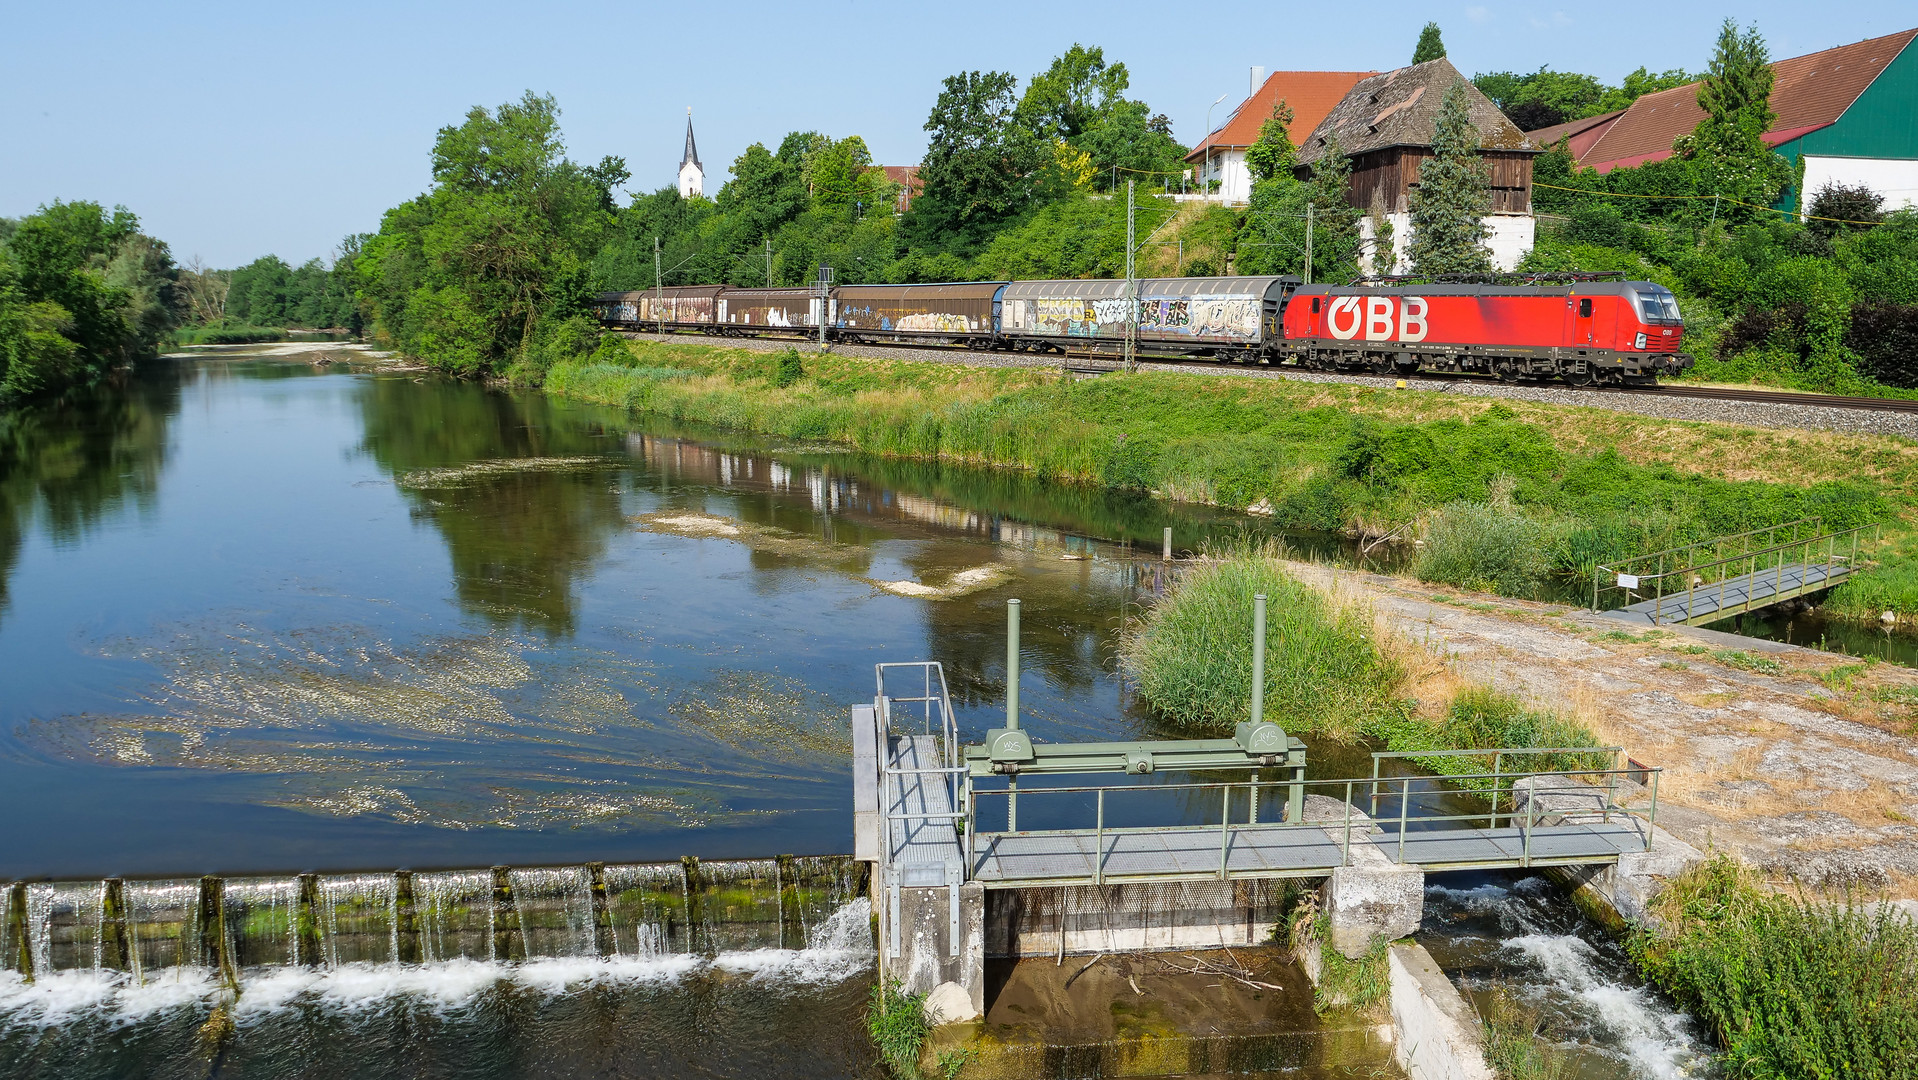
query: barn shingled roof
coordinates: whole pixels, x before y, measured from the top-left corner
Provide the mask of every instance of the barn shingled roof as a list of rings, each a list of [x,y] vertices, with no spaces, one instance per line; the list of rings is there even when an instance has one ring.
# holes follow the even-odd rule
[[[1766,144],[1775,146],[1834,123],[1918,34],[1918,28],[1775,62],[1773,66],[1775,81],[1770,105],[1778,117],[1764,137]],[[1706,114],[1697,102],[1698,82],[1639,97],[1578,160],[1580,164],[1603,172],[1671,157],[1675,140],[1693,131]]]
[[[1348,156],[1394,146],[1431,146],[1442,101],[1453,85],[1462,83],[1468,90],[1471,117],[1480,134],[1481,149],[1524,150],[1538,149],[1488,98],[1460,74],[1447,59],[1441,58],[1374,76],[1356,84],[1301,145],[1297,161],[1309,165],[1324,152],[1326,136],[1334,132]]]
[[[1264,121],[1271,116],[1274,107],[1281,99],[1293,110],[1294,118],[1288,130],[1295,145],[1312,131],[1354,85],[1377,72],[1278,71],[1272,73],[1255,93],[1239,105],[1220,127],[1195,146],[1184,160],[1194,163],[1202,161],[1210,149],[1241,149],[1254,145]]]

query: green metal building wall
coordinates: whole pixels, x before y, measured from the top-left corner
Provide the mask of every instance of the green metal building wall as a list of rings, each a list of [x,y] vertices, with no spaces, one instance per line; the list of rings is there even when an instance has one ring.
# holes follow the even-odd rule
[[[1903,159],[1918,159],[1918,38],[1904,48],[1835,123],[1777,147],[1777,151],[1795,163],[1801,155]]]

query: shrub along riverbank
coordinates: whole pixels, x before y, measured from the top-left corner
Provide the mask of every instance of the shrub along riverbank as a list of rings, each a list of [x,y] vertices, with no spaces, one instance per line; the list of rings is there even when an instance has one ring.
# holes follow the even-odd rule
[[[1833,612],[1871,618],[1887,608],[1918,618],[1918,550],[1903,520],[1918,494],[1918,445],[1893,438],[1671,421],[1618,412],[1345,385],[1154,372],[1071,381],[1050,370],[855,358],[828,354],[787,355],[712,345],[626,341],[608,337],[589,358],[556,364],[544,382],[550,393],[741,430],[850,444],[868,452],[1015,467],[1056,478],[1235,508],[1258,507],[1280,528],[1424,537],[1428,543],[1414,570],[1429,580],[1525,596],[1589,581],[1595,563],[1805,517],[1820,517],[1828,528],[1885,522],[1884,566],[1834,594]]]

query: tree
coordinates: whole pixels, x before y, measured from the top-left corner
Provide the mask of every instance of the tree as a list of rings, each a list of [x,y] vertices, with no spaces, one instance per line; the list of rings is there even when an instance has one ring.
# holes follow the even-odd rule
[[[1281,175],[1289,176],[1296,170],[1296,149],[1288,131],[1296,116],[1283,98],[1275,104],[1272,115],[1262,122],[1256,142],[1245,152],[1245,162],[1254,182],[1269,180]]]
[[[614,222],[613,191],[629,177],[622,159],[607,157],[595,166],[580,166],[565,157],[555,100],[528,93],[491,111],[475,106],[460,125],[441,128],[431,153],[433,190],[386,214],[379,234],[368,241],[353,263],[360,287],[369,301],[380,334],[408,353],[463,374],[485,374],[530,359],[541,342],[584,311],[593,286],[592,264]]]
[[[1675,141],[1674,148],[1680,157],[1693,163],[1701,192],[1732,200],[1718,216],[1733,222],[1752,221],[1762,206],[1776,202],[1794,179],[1791,167],[1762,141],[1776,117],[1768,102],[1774,80],[1767,48],[1755,25],[1741,33],[1729,18],[1722,25],[1710,66],[1698,85],[1698,102],[1707,114],[1693,132]]]
[[[1123,63],[1106,64],[1101,47],[1088,48],[1076,43],[1064,54],[1054,60],[1046,72],[1033,77],[1021,98],[1014,118],[1025,128],[1041,138],[1071,140],[1100,124],[1108,107],[1120,100],[1129,86],[1129,75]]]
[[[1409,252],[1414,273],[1425,276],[1489,273],[1493,270],[1485,241],[1489,231],[1483,220],[1490,208],[1489,181],[1479,155],[1479,134],[1470,116],[1470,95],[1464,83],[1455,84],[1445,95],[1437,118],[1432,157],[1421,165],[1417,185],[1410,196],[1411,239]]]
[[[968,255],[982,245],[999,225],[1026,210],[1033,203],[1033,174],[1046,162],[1046,146],[1015,120],[1015,78],[1006,72],[973,72],[949,76],[924,127],[931,135],[920,173],[923,186],[909,213],[909,235],[922,247]]]
[[[1447,56],[1445,47],[1442,41],[1439,26],[1434,22],[1428,22],[1421,31],[1411,62],[1416,65]]]
[[[1608,89],[1592,76],[1552,70],[1542,65],[1538,72],[1523,74],[1504,72],[1482,74],[1474,77],[1473,83],[1522,130],[1530,131],[1597,114],[1603,110],[1598,107]]]

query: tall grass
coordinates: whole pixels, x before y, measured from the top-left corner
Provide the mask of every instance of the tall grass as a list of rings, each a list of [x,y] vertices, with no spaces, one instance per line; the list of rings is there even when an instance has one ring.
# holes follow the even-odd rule
[[[1496,748],[1595,748],[1600,741],[1587,727],[1558,713],[1527,707],[1517,696],[1484,686],[1466,686],[1458,691],[1441,717],[1431,721],[1405,713],[1381,715],[1367,732],[1383,740],[1390,750],[1402,752]],[[1597,751],[1511,756],[1500,765],[1506,772],[1605,769],[1612,767],[1612,756]],[[1495,762],[1490,755],[1414,757],[1412,761],[1439,774],[1462,776],[1490,772]],[[1490,788],[1492,780],[1461,781],[1467,788]]]
[[[1918,1075],[1918,925],[1891,908],[1779,895],[1765,891],[1749,869],[1728,855],[1718,855],[1673,879],[1652,904],[1661,926],[1639,930],[1629,942],[1631,954],[1648,977],[1679,1000],[1709,1027],[1725,1050],[1727,1070],[1736,1077],[1791,1077],[1887,1080]]]
[[[1538,1010],[1525,1005],[1509,989],[1501,988],[1494,992],[1482,1015],[1486,1060],[1500,1080],[1562,1080],[1570,1074],[1571,1063],[1563,1053],[1541,1037]]]
[[[1253,597],[1260,592],[1268,595],[1264,715],[1286,728],[1350,739],[1377,713],[1391,706],[1391,695],[1401,673],[1375,648],[1371,619],[1352,607],[1337,607],[1320,592],[1294,579],[1277,563],[1278,548],[1256,543],[1191,568],[1153,609],[1123,632],[1120,650],[1121,668],[1162,716],[1187,728],[1225,730],[1249,716],[1252,678]]]
[[[867,1017],[868,1032],[873,1042],[895,1074],[903,1078],[917,1078],[920,1053],[931,1029],[924,1014],[925,995],[906,993],[897,979],[876,980],[871,989]]]

